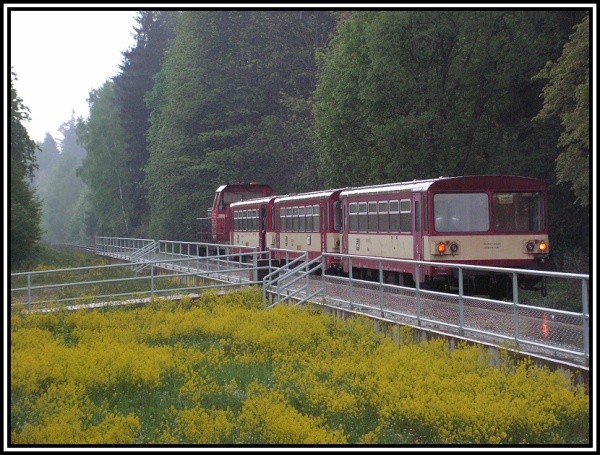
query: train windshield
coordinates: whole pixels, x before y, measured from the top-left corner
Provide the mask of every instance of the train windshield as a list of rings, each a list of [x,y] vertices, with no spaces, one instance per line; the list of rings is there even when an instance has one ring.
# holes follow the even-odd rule
[[[437,232],[484,232],[489,231],[490,227],[489,222],[489,199],[487,194],[483,193],[439,193],[434,195],[433,201],[434,217],[434,227]]]
[[[262,189],[255,191],[239,191],[235,192],[231,191],[223,193],[223,200],[226,205],[228,205],[234,202],[251,199],[260,198],[264,196]]]
[[[495,231],[502,232],[512,232],[543,231],[545,226],[544,198],[543,193],[539,192],[505,193],[494,193],[493,198],[493,221]]]

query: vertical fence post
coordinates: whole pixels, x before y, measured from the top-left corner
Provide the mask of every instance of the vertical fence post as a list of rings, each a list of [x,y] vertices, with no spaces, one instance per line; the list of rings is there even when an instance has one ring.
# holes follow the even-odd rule
[[[589,359],[589,326],[588,307],[588,287],[586,281],[586,279],[582,279],[582,308],[583,330],[583,334],[584,352],[586,359]]]
[[[30,312],[31,310],[32,301],[31,292],[31,273],[28,273],[27,276],[28,297],[28,308]]]
[[[458,267],[458,276],[459,296],[458,294],[459,300],[459,333],[461,336],[464,335],[464,303],[463,296],[464,290],[463,275],[463,271],[462,267]]]
[[[306,296],[308,297],[310,294],[310,282],[311,266],[307,265],[310,264],[308,250],[306,253],[306,280],[307,292]]]
[[[350,309],[353,310],[353,273],[352,262],[352,258],[349,258],[349,291]]]
[[[253,274],[253,279],[254,283],[258,283],[258,268],[257,270],[258,264],[258,250],[257,248],[254,252],[253,259],[253,265],[254,269]]]
[[[416,295],[417,317],[417,323],[420,327],[421,323],[421,311],[420,288],[420,282],[419,263],[415,264],[415,287]]]
[[[263,310],[266,310],[266,306],[267,284],[267,280],[265,279],[264,278],[262,287],[263,289]],[[269,269],[269,274],[270,272],[270,267]],[[269,263],[270,265],[270,261],[269,259]]]
[[[327,297],[327,292],[326,283],[327,283],[325,270],[326,258],[325,254],[323,252],[322,254],[321,266],[322,268],[321,272],[322,280],[322,288],[323,302],[326,303]]]
[[[518,302],[518,278],[516,272],[512,272],[513,301],[514,321],[514,335],[515,341],[518,345],[519,339],[519,325]]]
[[[230,251],[230,247],[228,246],[225,247],[226,261],[226,265],[225,263],[226,269],[226,273],[227,279],[230,279],[230,274],[231,274],[230,270],[231,266],[230,261],[230,255],[229,257]]]
[[[154,281],[154,273],[155,275],[154,268],[154,263],[151,263],[150,271],[151,277],[151,299],[153,299],[154,295],[155,284]]]
[[[385,313],[384,310],[384,275],[382,263],[381,259],[379,259],[379,295],[380,305],[381,315],[383,318]]]

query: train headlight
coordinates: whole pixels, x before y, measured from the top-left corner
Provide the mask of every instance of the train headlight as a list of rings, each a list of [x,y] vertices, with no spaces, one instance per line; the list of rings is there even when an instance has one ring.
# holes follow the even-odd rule
[[[533,252],[533,251],[535,247],[533,242],[532,241],[528,241],[526,245],[526,248],[529,253]]]
[[[548,248],[548,246],[546,242],[545,241],[541,241],[538,246],[540,252],[544,253],[547,252]]]
[[[452,242],[450,246],[450,249],[453,254],[455,254],[458,250],[458,244],[456,242]]]
[[[441,242],[437,244],[437,250],[439,254],[444,254],[446,250],[446,246],[445,243]]]

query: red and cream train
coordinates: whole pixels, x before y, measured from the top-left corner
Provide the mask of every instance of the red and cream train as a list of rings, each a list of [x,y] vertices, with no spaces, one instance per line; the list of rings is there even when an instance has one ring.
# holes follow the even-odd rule
[[[344,188],[281,196],[276,196],[268,185],[252,184],[223,185],[217,189],[209,220],[199,228],[199,241],[235,245],[234,254],[243,252],[241,247],[256,247],[278,264],[293,259],[306,251],[311,260],[327,252],[325,268],[328,273],[349,273],[350,267],[348,255],[352,255],[352,274],[364,279],[379,279],[379,261],[383,258],[384,280],[389,283],[414,286],[414,265],[385,261],[385,259],[399,259],[531,269],[544,269],[549,252],[548,233],[547,188],[543,181],[525,177],[486,175],[482,176],[447,177],[371,186]],[[502,298],[509,294],[512,281],[509,274],[485,272],[469,272],[465,271],[466,292],[486,293],[495,298]],[[438,288],[458,285],[456,267],[423,266],[419,272],[419,280],[424,287]],[[525,288],[533,288],[542,280],[532,275],[519,275],[519,285]],[[545,283],[541,283],[541,292],[545,295]]]

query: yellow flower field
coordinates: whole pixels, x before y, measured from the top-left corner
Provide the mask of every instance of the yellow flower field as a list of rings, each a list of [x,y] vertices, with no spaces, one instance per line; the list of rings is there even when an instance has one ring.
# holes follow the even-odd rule
[[[11,318],[10,382],[11,392],[11,444],[480,444],[588,444],[589,432],[589,400],[582,386],[573,386],[570,377],[524,362],[514,366],[508,358],[499,366],[491,366],[490,357],[483,348],[462,346],[451,351],[443,340],[416,344],[407,328],[400,331],[400,345],[373,330],[373,323],[364,318],[342,320],[314,311],[283,306],[264,312],[259,290],[245,290],[221,296],[206,294],[196,301],[186,298],[177,303],[154,302],[142,308],[113,308],[42,314],[14,314]]]

